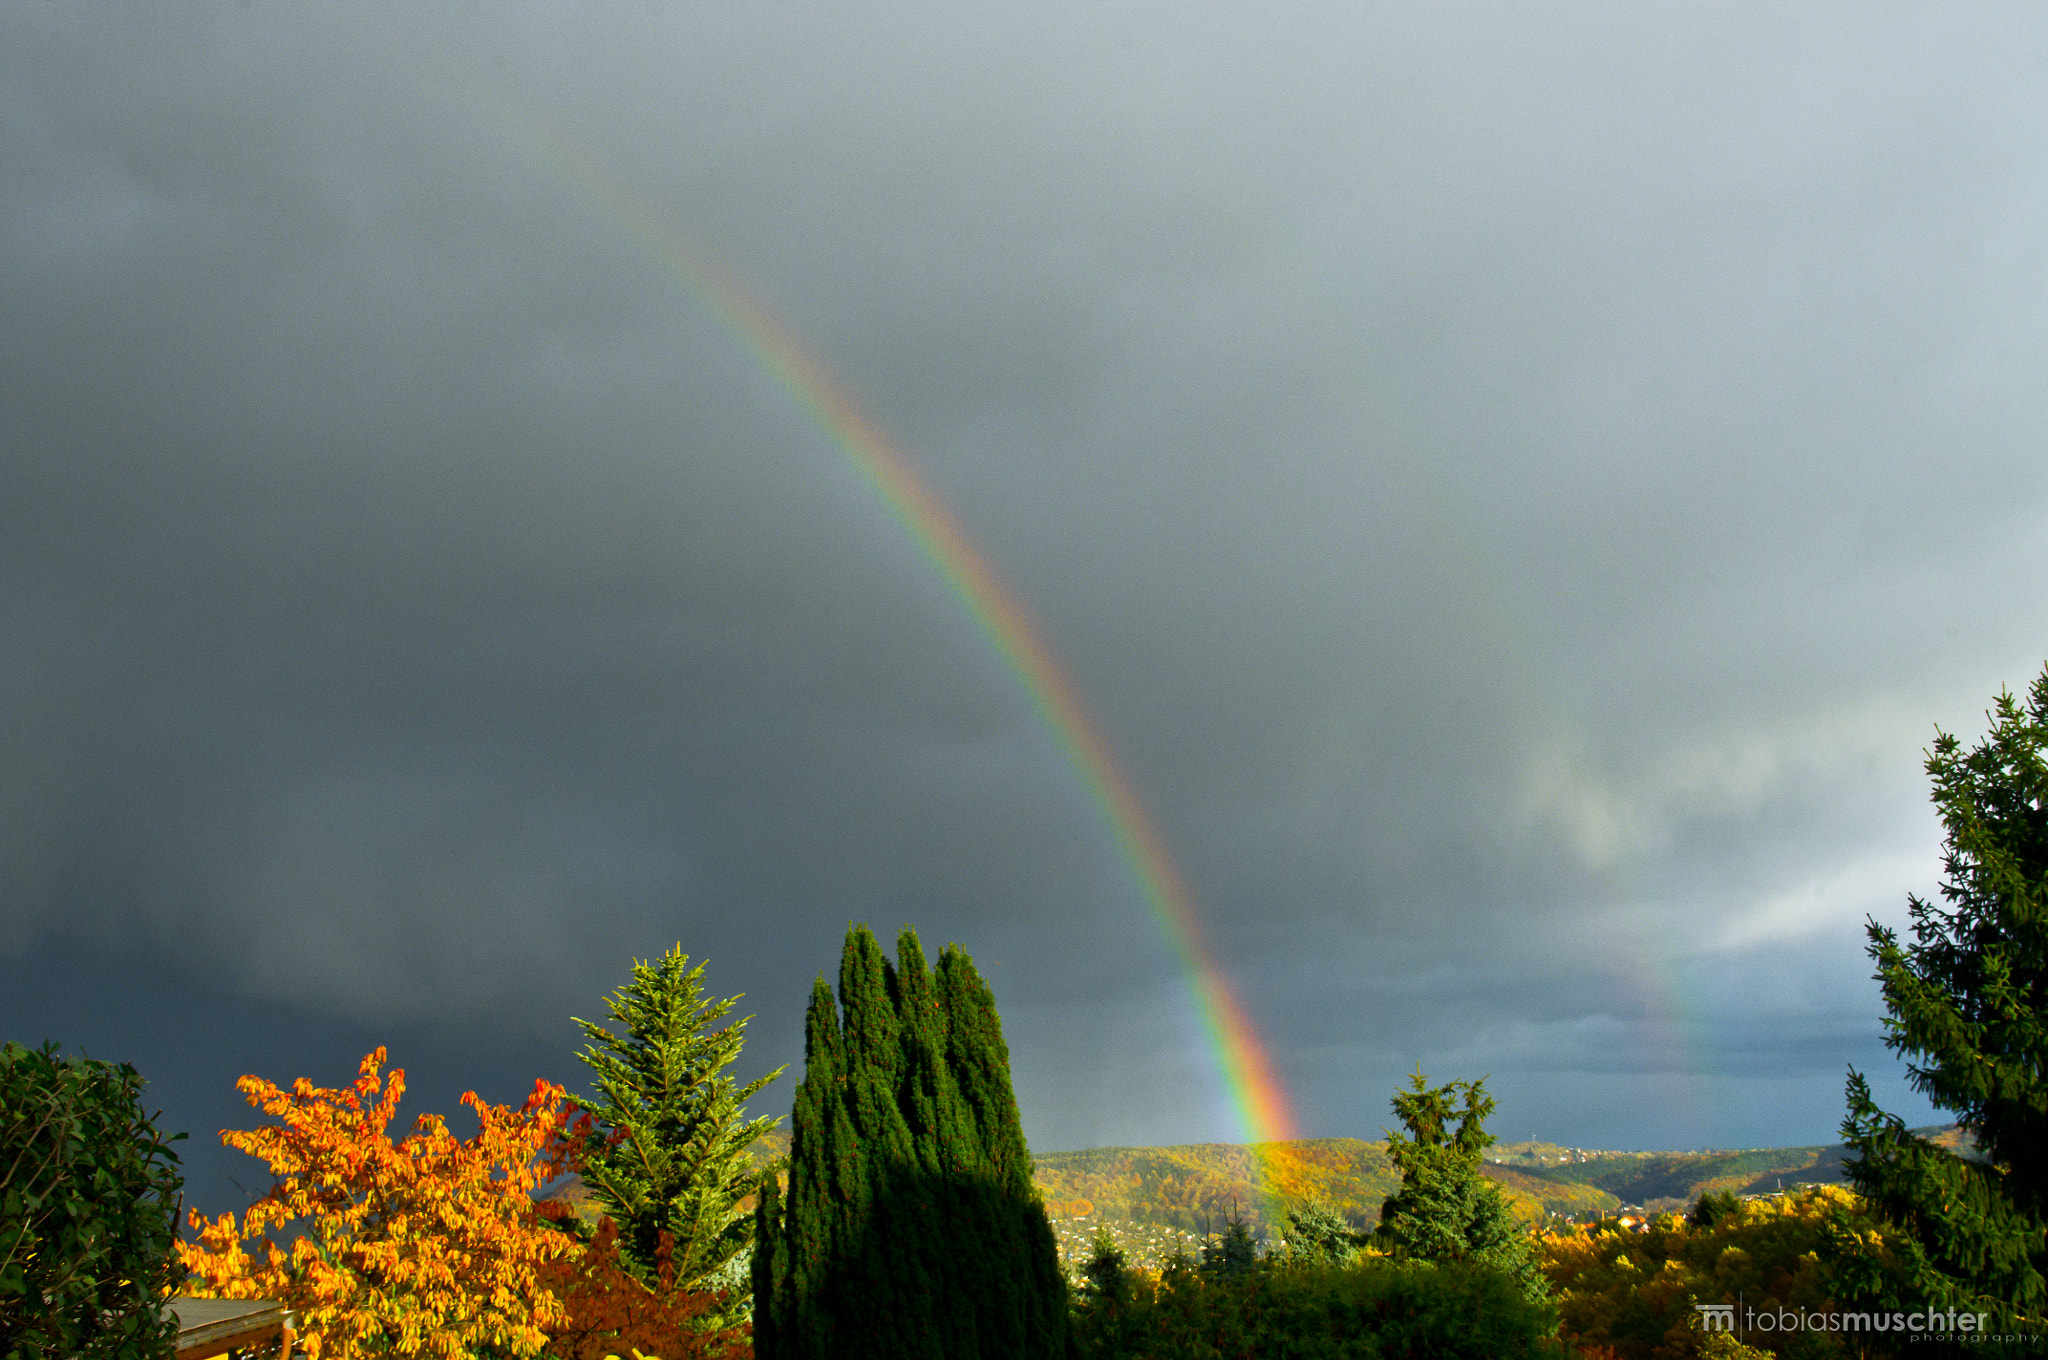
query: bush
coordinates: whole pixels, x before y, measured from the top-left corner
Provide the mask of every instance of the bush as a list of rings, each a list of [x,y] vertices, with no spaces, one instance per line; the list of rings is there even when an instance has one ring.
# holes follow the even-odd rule
[[[1303,1259],[1338,1265],[1354,1261],[1369,1235],[1356,1233],[1335,1207],[1322,1200],[1311,1200],[1298,1209],[1287,1213],[1287,1245],[1291,1254]]]
[[[1553,1338],[1556,1310],[1528,1298],[1514,1274],[1474,1262],[1440,1265],[1375,1257],[1347,1266],[1270,1259],[1242,1274],[1203,1273],[1183,1259],[1170,1263],[1159,1278],[1123,1271],[1112,1289],[1089,1289],[1076,1306],[1075,1333],[1083,1360],[1163,1360],[1167,1357],[1259,1357],[1263,1360],[1373,1360],[1378,1357],[1430,1356],[1439,1360],[1499,1360],[1567,1354]]]
[[[753,1360],[748,1326],[716,1328],[727,1301],[717,1293],[678,1286],[673,1259],[673,1241],[665,1232],[658,1237],[654,1258],[656,1288],[650,1290],[623,1263],[618,1225],[608,1217],[601,1219],[593,1241],[580,1256],[543,1267],[543,1278],[560,1300],[566,1319],[551,1331],[545,1353],[547,1360],[613,1360],[628,1353],[650,1360]]]
[[[186,1276],[174,1249],[183,1180],[170,1144],[185,1135],[162,1136],[139,1104],[142,1080],[131,1065],[59,1057],[55,1043],[33,1051],[9,1042],[0,1048],[0,1358],[18,1360],[50,1354],[81,1357],[171,1355],[177,1326],[162,1307]]]

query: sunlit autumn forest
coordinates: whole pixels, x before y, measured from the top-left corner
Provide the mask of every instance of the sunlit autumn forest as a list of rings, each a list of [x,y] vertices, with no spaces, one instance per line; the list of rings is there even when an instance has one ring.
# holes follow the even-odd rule
[[[1272,1205],[1317,1200],[1330,1204],[1361,1230],[1377,1224],[1381,1203],[1399,1188],[1400,1178],[1382,1140],[1324,1139],[1252,1146],[1217,1144],[1156,1148],[1112,1148],[1038,1155],[1035,1177],[1056,1224],[1076,1233],[1092,1231],[1092,1223],[1155,1225],[1195,1233],[1218,1231],[1231,1216],[1243,1217],[1259,1235],[1280,1235],[1287,1225],[1272,1222]],[[1842,1184],[1842,1148],[1829,1146],[1691,1153],[1587,1152],[1543,1143],[1498,1146],[1482,1169],[1524,1221],[1532,1225],[1556,1218],[1579,1220],[1620,1214],[1626,1206],[1653,1214],[1684,1209],[1706,1193],[1762,1194],[1806,1184]]]

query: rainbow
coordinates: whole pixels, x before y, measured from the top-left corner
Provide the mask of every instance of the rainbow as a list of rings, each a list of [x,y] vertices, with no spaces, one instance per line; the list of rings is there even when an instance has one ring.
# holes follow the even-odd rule
[[[1088,715],[1077,691],[1023,605],[974,546],[951,510],[847,392],[774,317],[731,281],[697,264],[686,275],[869,480],[963,602],[1015,673],[1082,778],[1141,884],[1155,919],[1180,959],[1247,1143],[1282,1141],[1296,1136],[1286,1096],[1257,1033],[1204,936],[1191,893],[1106,738]]]
[[[839,381],[754,297],[591,167],[591,158],[550,130],[516,119],[526,139],[540,146],[551,166],[593,199],[687,290],[701,297],[866,477],[968,609],[1020,681],[1086,786],[1139,882],[1161,933],[1179,961],[1244,1142],[1254,1145],[1290,1140],[1298,1136],[1288,1100],[1263,1043],[1206,938],[1190,891],[1106,738],[1090,717],[1073,684],[1022,604],[972,542],[951,510]]]

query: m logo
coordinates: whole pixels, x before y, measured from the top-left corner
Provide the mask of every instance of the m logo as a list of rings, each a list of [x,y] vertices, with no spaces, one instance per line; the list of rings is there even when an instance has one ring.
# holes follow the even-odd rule
[[[1716,1331],[1733,1332],[1735,1327],[1735,1305],[1726,1303],[1719,1304],[1694,1304],[1695,1309],[1700,1315],[1700,1330],[1709,1332]]]

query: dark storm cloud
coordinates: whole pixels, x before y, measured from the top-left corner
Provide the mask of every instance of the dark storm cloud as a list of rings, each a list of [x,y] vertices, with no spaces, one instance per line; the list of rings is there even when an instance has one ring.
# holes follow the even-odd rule
[[[309,1036],[247,1056],[338,1081],[362,1036],[496,1072],[567,1059],[567,1027],[640,956],[679,940],[757,1010],[761,1066],[795,1057],[800,998],[852,917],[968,944],[1002,997],[1032,1138],[1043,1146],[1235,1136],[1186,988],[1121,849],[1014,676],[846,456],[615,205],[629,199],[756,294],[899,442],[1039,621],[1170,843],[1312,1133],[1372,1133],[1402,1071],[1496,1076],[1508,1116],[1581,1144],[1814,1141],[1836,1122],[1843,1064],[1885,1065],[1858,925],[1937,873],[1919,750],[2040,665],[2048,499],[2037,382],[2044,337],[2040,35],[1905,12],[1657,11],[923,12],[814,4],[730,12],[362,7],[322,14],[261,6],[16,9],[0,45],[0,724],[0,948],[48,977],[9,998],[9,1032],[75,1019],[117,1049],[142,1021],[60,998],[65,969],[127,977],[219,1048],[241,1014]]]

